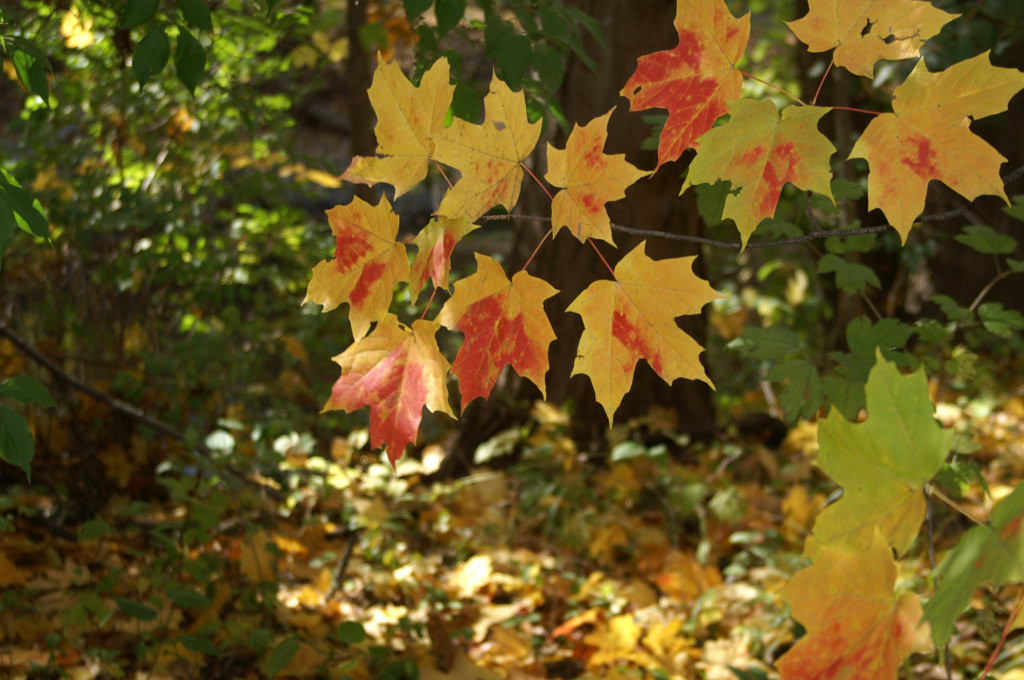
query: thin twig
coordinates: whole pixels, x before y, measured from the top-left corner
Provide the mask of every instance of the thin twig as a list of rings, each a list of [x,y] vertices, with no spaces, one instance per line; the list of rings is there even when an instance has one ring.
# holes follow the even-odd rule
[[[962,515],[971,521],[981,526],[985,526],[985,523],[973,515],[965,508],[944,494],[943,492],[933,485],[929,484],[926,488],[927,493],[936,497],[948,505]]]
[[[890,224],[843,230],[827,230],[818,228],[799,237],[759,242],[747,242],[746,249],[755,249],[800,244],[829,237],[844,238],[864,235],[885,233],[892,228]],[[613,230],[641,236],[699,243],[711,246],[739,250],[741,246],[740,242],[723,241],[704,237],[645,229],[641,229],[615,223],[610,223]],[[492,215],[480,217],[479,221],[490,221],[505,220],[551,222],[550,216],[514,214]],[[956,210],[933,214],[922,215],[917,221],[926,222],[954,218],[970,211],[970,205]],[[1024,176],[1024,165],[1001,178],[1007,183]],[[816,220],[812,218],[812,224],[817,224]]]
[[[48,370],[55,376],[79,391],[89,395],[116,411],[135,419],[161,433],[186,444],[185,450],[194,458],[202,462],[200,455],[210,457],[213,452],[201,442],[189,442],[185,434],[171,425],[148,414],[136,407],[78,380],[66,372],[48,357],[12,331],[5,323],[0,322],[0,334],[6,337],[19,349]],[[284,499],[276,490],[251,479],[241,472],[225,464],[221,469],[245,483],[258,489],[279,501]]]
[[[333,576],[330,589],[326,595],[325,600],[329,600],[343,585],[348,565],[356,542],[357,542],[360,533],[356,530],[348,529],[348,540],[344,554]]]
[[[1022,592],[1016,604],[1010,614],[1007,622],[1003,629],[1001,637],[996,647],[990,656],[987,663],[978,679],[979,680],[985,680],[989,672],[992,668],[998,656],[1004,645],[1010,630],[1014,628],[1014,624],[1024,606],[1024,592]]]

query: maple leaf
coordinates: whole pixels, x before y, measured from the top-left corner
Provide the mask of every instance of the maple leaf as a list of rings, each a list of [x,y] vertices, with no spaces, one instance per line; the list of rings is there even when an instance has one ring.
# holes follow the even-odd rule
[[[450,366],[438,350],[435,335],[440,325],[435,321],[416,320],[410,329],[399,323],[395,315],[387,314],[378,324],[370,335],[355,343],[333,359],[343,369],[322,412],[339,409],[351,412],[370,405],[370,442],[373,447],[385,447],[393,465],[402,455],[407,444],[415,442],[423,407],[455,417],[449,404],[445,377]]]
[[[803,625],[808,633],[776,662],[782,680],[846,680],[895,680],[901,662],[911,651],[928,649],[928,624],[921,625],[922,611],[919,598],[911,593],[894,594],[897,566],[885,537],[876,531],[863,551],[851,552],[839,548],[818,546],[812,566],[797,573],[780,592],[791,608],[793,617]]]
[[[732,16],[723,0],[678,0],[674,24],[680,40],[674,49],[646,55],[639,58],[637,69],[619,93],[629,99],[633,111],[655,108],[668,109],[669,115],[660,136],[657,167],[680,157],[687,148],[697,148],[697,139],[711,128],[717,118],[726,113],[726,101],[738,98],[741,93],[742,76],[735,66],[743,54],[749,37],[750,13],[738,19]]]
[[[800,41],[806,44],[810,52],[822,52],[835,48],[832,62],[858,75],[872,77],[875,63],[880,60],[897,60],[919,56],[921,48],[928,39],[939,33],[944,25],[959,16],[940,10],[925,0],[809,0],[807,14],[800,19],[786,23]]]
[[[933,639],[937,647],[943,647],[949,639],[956,619],[967,607],[973,594],[980,585],[987,581],[994,587],[1010,583],[1024,583],[1024,483],[996,505],[992,512],[990,525],[976,526],[965,533],[955,548],[948,553],[936,571],[938,586],[934,595],[925,609],[925,618],[931,623]]]
[[[610,421],[632,383],[634,368],[639,359],[644,358],[663,379],[670,383],[678,378],[701,380],[713,387],[698,358],[703,348],[677,326],[675,319],[681,315],[699,313],[704,305],[720,297],[707,282],[692,272],[693,256],[654,261],[645,255],[643,241],[615,266],[615,281],[596,280],[574,300],[567,311],[581,315],[584,326],[572,374],[588,374],[594,387],[597,401],[602,404]]]
[[[378,52],[378,63],[368,95],[378,119],[374,129],[378,142],[377,157],[355,157],[340,178],[355,183],[371,184],[386,182],[395,186],[395,198],[402,195],[422,180],[427,174],[428,161],[433,150],[432,137],[444,128],[444,121],[453,97],[455,86],[449,84],[449,65],[446,58],[437,60],[423,76],[418,88],[413,86],[395,62],[386,62]]]
[[[723,217],[735,220],[744,248],[750,236],[762,220],[773,216],[783,187],[787,183],[824,195],[834,202],[830,186],[832,175],[828,159],[837,150],[817,128],[819,119],[830,110],[823,107],[791,106],[784,109],[780,119],[777,108],[772,100],[739,99],[728,102],[730,120],[725,124],[710,130],[700,138],[700,149],[690,166],[684,190],[691,184],[714,183],[721,179],[729,180],[737,194],[731,193],[725,198]]]
[[[842,543],[854,550],[861,549],[870,541],[877,527],[899,555],[907,550],[917,534],[925,513],[924,486],[943,465],[951,446],[952,434],[935,421],[923,368],[908,376],[901,375],[895,364],[884,359],[879,350],[865,386],[867,420],[858,424],[850,423],[833,407],[828,417],[818,423],[819,452],[817,465],[844,488],[842,498],[822,511],[814,524],[813,533],[817,543]]]
[[[914,221],[924,209],[928,182],[936,178],[970,201],[985,193],[1007,199],[998,170],[1006,158],[969,130],[969,122],[1005,111],[1009,101],[1024,85],[1024,74],[1015,69],[993,67],[986,52],[976,57],[960,62],[941,72],[928,72],[922,59],[907,78],[894,92],[893,113],[880,114],[870,122],[851,151],[850,158],[863,158],[869,162],[868,191],[869,209],[880,209],[905,242]]]
[[[488,398],[502,368],[508,364],[520,375],[532,381],[546,397],[545,375],[549,367],[548,346],[556,337],[543,308],[544,301],[559,292],[548,283],[523,271],[517,272],[510,282],[500,264],[491,258],[476,252],[477,272],[455,283],[453,296],[443,306],[437,318],[444,327],[463,332],[466,337],[453,365],[453,372],[458,376],[463,408],[476,397]]]
[[[349,317],[355,341],[365,336],[371,323],[380,319],[386,314],[393,296],[393,288],[399,282],[408,280],[409,267],[404,244],[396,242],[399,219],[385,196],[375,206],[357,197],[347,205],[335,207],[325,212],[337,243],[334,260],[324,260],[316,265],[303,302],[311,301],[323,305],[323,312],[329,311],[346,302],[350,305]]]
[[[567,141],[565,150],[556,149],[549,143],[547,147],[548,170],[544,178],[554,186],[564,188],[555,195],[552,205],[552,225],[555,236],[561,228],[567,227],[580,242],[593,238],[613,243],[609,217],[605,207],[606,203],[624,198],[626,188],[649,173],[638,169],[626,161],[624,154],[606,155],[602,151],[607,138],[607,125],[613,110],[582,127],[575,125]]]
[[[461,171],[462,176],[443,198],[437,213],[450,217],[463,217],[472,222],[496,205],[502,205],[510,212],[518,200],[523,173],[519,163],[528,157],[538,141],[541,131],[541,121],[528,122],[524,92],[514,92],[493,74],[488,95],[484,99],[485,118],[483,124],[474,124],[458,119],[436,136],[434,158]]]
[[[428,276],[436,286],[447,290],[449,286],[449,275],[451,266],[450,257],[455,245],[464,237],[480,227],[463,218],[448,218],[443,216],[430,221],[417,235],[413,241],[418,250],[411,266],[410,287],[410,296],[413,301],[418,297]]]

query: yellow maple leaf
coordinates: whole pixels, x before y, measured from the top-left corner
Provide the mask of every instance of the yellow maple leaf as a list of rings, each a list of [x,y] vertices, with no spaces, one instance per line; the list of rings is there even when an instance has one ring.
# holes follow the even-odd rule
[[[336,238],[335,259],[322,261],[314,267],[304,302],[309,301],[323,305],[323,312],[329,311],[346,302],[350,304],[349,316],[355,341],[365,336],[372,322],[380,320],[387,313],[396,283],[408,280],[409,267],[404,245],[396,241],[399,220],[385,196],[373,206],[357,197],[350,204],[333,208],[327,211],[329,223]]]
[[[928,39],[937,34],[945,24],[959,16],[940,10],[925,0],[809,0],[807,14],[800,19],[786,23],[796,36],[807,45],[810,52],[822,52],[835,48],[832,62],[858,75],[872,77],[875,63],[880,60],[896,60],[919,56],[921,48]]]
[[[905,242],[914,221],[924,210],[928,182],[936,178],[970,201],[986,193],[1007,199],[999,173],[1004,157],[969,129],[971,121],[1005,111],[1010,99],[1024,87],[1024,74],[1015,69],[993,67],[986,52],[939,72],[929,72],[922,59],[907,78],[894,92],[893,113],[880,114],[870,122],[850,153],[850,158],[863,158],[869,162],[868,189],[869,209],[880,209]]]
[[[552,225],[555,236],[561,228],[569,228],[573,235],[583,243],[590,237],[613,243],[609,217],[605,207],[606,203],[624,198],[626,188],[649,173],[638,169],[626,161],[624,154],[606,155],[602,151],[607,138],[607,125],[613,110],[582,127],[575,125],[567,141],[565,150],[556,149],[549,143],[547,147],[548,170],[544,178],[553,185],[564,189],[555,195],[552,205]]]
[[[877,530],[870,544],[863,552],[848,552],[839,548],[818,545],[813,549],[814,559],[812,566],[797,573],[780,593],[790,605],[793,617],[808,631],[777,663],[782,680],[825,680],[830,679],[895,680],[899,666],[911,651],[928,649],[931,644],[929,626],[922,622],[922,608],[918,597],[912,593],[894,594],[897,567],[886,538]]]
[[[428,162],[433,150],[432,138],[443,129],[445,117],[454,92],[454,85],[449,84],[449,66],[446,58],[441,58],[424,74],[419,86],[415,88],[394,62],[386,62],[378,52],[378,63],[368,95],[379,120],[374,129],[378,142],[377,157],[355,157],[340,178],[357,183],[372,184],[384,182],[394,185],[396,198],[409,190],[426,176]]]
[[[462,218],[453,219],[441,217],[431,221],[418,233],[413,242],[417,247],[417,253],[411,266],[410,297],[414,301],[418,296],[428,276],[435,286],[448,290],[449,285],[449,275],[451,267],[450,257],[455,245],[468,234],[480,227]]]
[[[523,174],[520,163],[529,156],[538,141],[541,131],[541,121],[529,123],[523,91],[514,92],[494,74],[491,81],[489,93],[484,99],[485,118],[483,123],[478,125],[458,119],[436,136],[433,158],[459,170],[463,175],[444,197],[437,212],[448,217],[463,217],[472,222],[496,205],[502,205],[510,212],[518,200]]]
[[[721,179],[730,180],[733,192],[725,198],[723,218],[735,220],[743,246],[761,221],[774,215],[783,186],[787,183],[824,195],[834,202],[830,186],[832,175],[828,159],[837,150],[817,128],[819,119],[830,110],[823,107],[791,106],[784,109],[780,119],[777,108],[772,100],[739,99],[728,102],[731,119],[725,124],[712,129],[701,137],[698,154],[692,162],[682,191],[692,184],[713,183]]]
[[[616,265],[614,281],[595,281],[574,300],[567,310],[583,317],[584,326],[572,374],[587,374],[593,384],[597,401],[602,404],[610,421],[632,383],[634,369],[640,358],[646,359],[658,374],[669,383],[678,378],[701,380],[712,386],[698,358],[703,348],[677,326],[675,320],[679,315],[699,313],[704,305],[720,297],[708,283],[692,272],[693,256],[655,261],[644,254],[645,242],[641,242]]]

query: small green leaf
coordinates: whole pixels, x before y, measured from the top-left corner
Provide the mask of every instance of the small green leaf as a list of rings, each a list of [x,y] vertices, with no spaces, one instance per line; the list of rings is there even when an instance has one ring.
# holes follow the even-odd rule
[[[804,358],[789,358],[775,365],[768,374],[768,379],[773,382],[788,381],[780,393],[779,401],[787,420],[792,423],[801,418],[810,418],[818,411],[822,400],[822,386],[817,369],[814,364]]]
[[[565,19],[554,7],[550,7],[545,5],[538,10],[539,17],[545,34],[551,38],[560,39],[568,36],[568,28]]]
[[[443,36],[460,22],[466,10],[467,0],[436,0],[435,13],[437,21],[438,35]]]
[[[207,655],[214,656],[220,654],[218,649],[207,637],[199,637],[191,635],[181,635],[179,639],[184,647],[189,650],[199,652]]]
[[[201,80],[205,72],[206,62],[206,51],[198,40],[189,32],[182,27],[179,33],[175,55],[175,66],[178,79],[185,85],[188,90],[194,94],[195,89]]]
[[[548,91],[554,93],[560,86],[565,76],[565,57],[557,48],[540,42],[533,47],[532,65],[537,74],[542,86]]]
[[[1010,270],[1016,273],[1024,272],[1024,261],[1011,258],[1007,258],[1007,264]]]
[[[998,336],[1006,338],[1010,337],[1014,331],[1024,329],[1024,316],[1012,309],[1005,309],[1001,303],[990,302],[982,304],[977,308],[978,315],[985,328]]]
[[[919,320],[915,325],[914,331],[922,341],[937,344],[946,343],[952,334],[951,330],[947,328],[933,319]]]
[[[35,403],[44,408],[56,407],[56,403],[49,391],[39,380],[29,376],[14,376],[0,383],[0,397],[8,397],[24,403]]]
[[[1014,238],[999,233],[990,227],[983,225],[969,225],[963,229],[963,233],[955,236],[956,240],[983,254],[1008,254],[1014,252],[1017,246],[1017,242]]]
[[[299,649],[300,643],[298,637],[289,637],[277,644],[270,654],[270,658],[268,662],[267,672],[268,676],[272,678],[289,664]]]
[[[114,600],[120,609],[127,615],[140,621],[151,621],[156,619],[158,615],[157,610],[145,604],[119,597],[113,597]]]
[[[771,360],[778,361],[803,350],[803,343],[800,337],[792,331],[780,325],[776,325],[768,328],[750,327],[745,328],[738,342],[730,343],[730,347],[739,348],[747,353],[752,358],[758,360]]]
[[[206,2],[206,0],[178,0],[178,5],[182,15],[189,24],[201,30],[212,31],[213,28],[211,14]]]
[[[78,535],[78,541],[85,541],[97,539],[113,533],[113,529],[106,521],[96,518],[83,523],[79,528]]]
[[[431,6],[433,0],[403,0],[404,7],[407,15],[407,18],[410,23],[414,22],[417,18]]]
[[[451,106],[454,116],[474,123],[478,121],[483,108],[483,95],[472,86],[460,81],[456,85]]]
[[[861,184],[840,178],[832,179],[831,188],[833,195],[837,201],[850,200],[857,200],[863,197],[866,193],[865,189]]]
[[[496,18],[491,18],[486,25],[485,34],[486,53],[496,61],[499,74],[512,89],[519,88],[522,77],[531,63],[531,42],[528,37],[520,33],[509,23]]]
[[[881,285],[874,271],[865,265],[849,262],[831,253],[827,253],[819,260],[817,268],[818,273],[836,273],[836,284],[840,289],[850,292],[856,292],[870,285],[880,289]]]
[[[846,338],[851,351],[855,354],[871,356],[873,362],[876,347],[885,350],[904,348],[914,330],[908,325],[892,318],[884,318],[873,324],[865,317],[857,317],[847,327]]]
[[[718,225],[722,222],[725,203],[731,192],[731,182],[727,180],[720,180],[712,184],[699,184],[694,187],[698,212],[706,224],[710,226]]]
[[[4,406],[0,406],[0,458],[23,470],[31,482],[30,466],[34,453],[34,444],[31,431],[24,419],[19,414]]]
[[[835,407],[848,420],[855,421],[860,411],[865,405],[865,396],[864,385],[837,375],[830,375],[822,379],[823,390],[828,403]]]
[[[209,598],[204,594],[194,590],[186,589],[168,588],[166,592],[169,599],[176,605],[182,608],[187,608],[198,609],[208,607],[211,603]]]
[[[45,69],[42,61],[25,50],[18,49],[13,52],[11,58],[20,81],[28,90],[42,99],[45,105],[49,107],[49,87]]]
[[[386,48],[388,43],[388,35],[386,27],[380,23],[366,23],[359,27],[358,34],[360,43],[364,50],[368,52],[374,52]]]
[[[931,296],[931,301],[938,305],[949,321],[960,323],[970,320],[972,313],[969,309],[960,306],[949,296],[940,294]]]
[[[122,13],[121,19],[120,28],[125,29],[131,29],[146,23],[152,19],[158,7],[159,0],[128,0]]]
[[[353,621],[347,621],[340,624],[335,631],[335,637],[340,641],[349,645],[355,645],[364,641],[367,636],[364,628],[360,623]]]
[[[7,184],[0,182],[0,191],[6,194],[9,205],[13,208],[15,215],[20,218],[17,225],[24,231],[30,234],[44,238],[49,238],[49,223],[38,201],[27,191],[13,183]]]
[[[162,27],[156,27],[149,32],[136,46],[133,54],[132,69],[142,87],[150,78],[158,74],[165,68],[170,56],[170,44],[168,36]]]
[[[438,38],[436,33],[433,28],[424,24],[420,24],[416,29],[418,40],[418,49],[422,53],[430,53],[437,49],[438,45]]]

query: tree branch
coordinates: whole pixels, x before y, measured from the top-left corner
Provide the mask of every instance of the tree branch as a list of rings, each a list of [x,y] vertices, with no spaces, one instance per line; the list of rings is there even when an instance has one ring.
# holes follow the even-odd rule
[[[812,216],[812,222],[816,229],[799,237],[769,241],[747,242],[747,249],[756,249],[804,243],[829,237],[844,238],[865,235],[883,233],[893,228],[887,224],[863,228],[842,230],[824,230],[819,228]],[[739,250],[742,245],[737,242],[725,241],[690,235],[636,228],[611,222],[610,226],[613,230],[641,236],[699,243],[715,247]],[[552,218],[546,216],[515,214],[482,216],[479,221],[534,221],[550,223]],[[971,208],[969,204],[957,209],[938,213],[921,215],[917,221],[926,222],[938,221],[961,216],[969,212]],[[1004,183],[1009,183],[1024,176],[1024,165],[1002,177]]]
[[[113,410],[128,416],[165,435],[184,443],[189,454],[199,462],[203,462],[199,455],[210,457],[212,453],[202,442],[189,443],[185,434],[171,425],[146,413],[137,407],[82,382],[70,375],[51,359],[12,331],[4,322],[0,322],[0,335],[7,337],[17,348],[47,369],[55,376],[77,390],[93,397]],[[264,492],[278,500],[283,499],[276,490],[254,481],[244,474],[228,465],[224,465],[223,470],[243,482]]]

